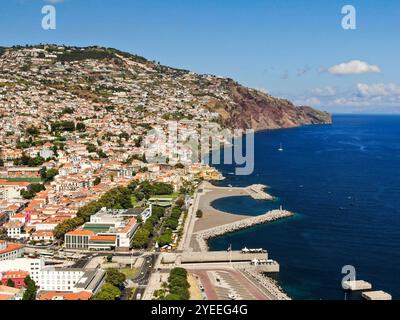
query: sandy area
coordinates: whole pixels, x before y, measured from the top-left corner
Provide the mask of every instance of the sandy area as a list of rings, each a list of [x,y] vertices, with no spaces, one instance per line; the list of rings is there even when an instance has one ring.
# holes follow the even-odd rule
[[[230,197],[249,196],[249,195],[244,189],[238,188],[220,188],[212,186],[208,184],[203,189],[203,193],[200,198],[199,203],[198,209],[203,210],[203,217],[197,220],[194,227],[194,232],[196,232],[212,228],[218,226],[234,222],[248,218],[249,216],[232,214],[215,209],[211,205],[212,202],[218,199],[226,197]]]

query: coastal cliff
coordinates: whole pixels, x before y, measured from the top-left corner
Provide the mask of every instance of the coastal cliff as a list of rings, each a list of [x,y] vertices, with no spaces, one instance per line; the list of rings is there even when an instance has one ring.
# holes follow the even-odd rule
[[[221,114],[223,125],[228,127],[259,130],[272,129],[287,128],[305,125],[318,124],[328,124],[332,123],[332,119],[331,114],[311,108],[307,106],[296,106],[288,100],[276,98],[257,90],[246,88],[232,81],[229,84],[229,93],[235,103],[234,107],[225,106],[215,110]]]

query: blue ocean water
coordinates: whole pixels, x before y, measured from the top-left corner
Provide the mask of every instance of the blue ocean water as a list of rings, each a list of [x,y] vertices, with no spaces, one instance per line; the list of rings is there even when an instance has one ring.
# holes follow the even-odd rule
[[[234,249],[240,249],[245,246],[255,248],[263,247],[269,251],[271,257],[280,262],[281,270],[278,279],[287,293],[295,299],[344,299],[345,295],[341,288],[342,267],[346,265],[355,266],[358,279],[373,283],[373,289],[387,291],[400,300],[400,116],[336,115],[333,125],[321,125],[257,133],[255,140],[255,172],[249,176],[237,176],[232,174],[234,167],[227,165],[216,166],[228,178],[219,185],[245,186],[256,182],[270,186],[269,192],[278,198],[276,202],[257,201],[247,197],[221,199],[212,204],[218,209],[238,214],[257,215],[281,206],[297,213],[294,218],[256,227],[211,240],[210,247],[215,250],[225,250],[231,243]],[[285,152],[277,151],[281,142]]]

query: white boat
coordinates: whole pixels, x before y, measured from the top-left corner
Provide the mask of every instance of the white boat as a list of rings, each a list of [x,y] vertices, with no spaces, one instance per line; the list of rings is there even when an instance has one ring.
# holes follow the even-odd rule
[[[278,150],[279,152],[283,152],[284,150],[282,144],[280,144],[280,146]]]

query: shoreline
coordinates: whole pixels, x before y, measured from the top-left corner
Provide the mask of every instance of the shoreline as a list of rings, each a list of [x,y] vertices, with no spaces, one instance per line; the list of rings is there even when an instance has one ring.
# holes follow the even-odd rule
[[[193,218],[192,223],[188,223],[189,228],[185,246],[186,250],[198,252],[206,252],[210,251],[209,244],[210,240],[227,234],[251,228],[261,224],[265,224],[293,217],[294,213],[281,209],[268,211],[264,214],[256,216],[252,216],[238,215],[218,210],[210,205],[215,201],[222,198],[231,197],[250,196],[254,199],[262,199],[266,201],[273,201],[275,198],[263,190],[267,187],[263,185],[255,185],[243,188],[235,187],[217,187],[208,182],[203,182],[196,191],[192,214],[194,217],[198,209],[203,211],[203,218]],[[278,283],[268,276],[249,270],[242,270],[245,274],[246,278],[254,284],[263,288],[266,292],[270,294],[272,300],[291,300]]]

